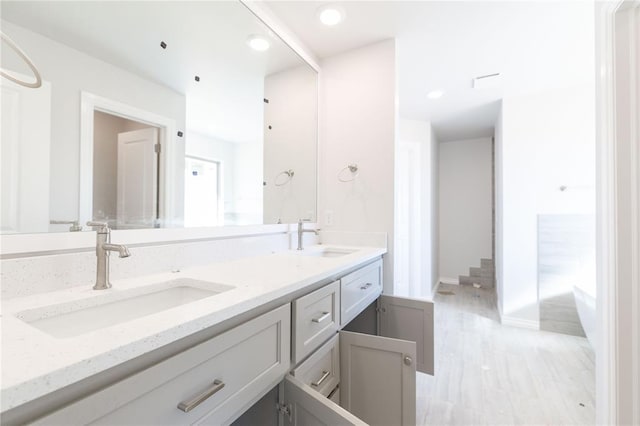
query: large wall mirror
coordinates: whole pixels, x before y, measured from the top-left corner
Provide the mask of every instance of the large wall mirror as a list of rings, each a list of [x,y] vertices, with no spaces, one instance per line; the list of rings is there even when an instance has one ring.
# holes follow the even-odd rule
[[[298,218],[316,220],[317,132],[317,73],[240,2],[222,1],[1,1],[1,29],[33,62],[43,78],[40,88],[28,88],[1,77],[2,120],[1,149],[2,196],[1,233],[62,232],[76,230],[88,220],[106,221],[115,229],[193,226],[220,226],[295,222]],[[15,51],[2,45],[2,70],[20,79],[31,80],[33,72]]]

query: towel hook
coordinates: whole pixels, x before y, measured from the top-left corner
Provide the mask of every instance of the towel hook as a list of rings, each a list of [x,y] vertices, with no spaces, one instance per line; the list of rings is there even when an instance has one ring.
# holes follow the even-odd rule
[[[342,169],[338,172],[337,177],[340,182],[350,182],[354,180],[358,176],[359,172],[358,165],[354,163],[348,165]],[[342,177],[346,174],[343,173],[348,169],[351,174],[351,179],[346,179]]]
[[[274,181],[275,186],[282,186],[290,182],[292,179],[294,175],[294,171],[291,169],[280,172],[275,178]],[[277,180],[281,177],[279,176],[286,176],[285,178],[280,180],[280,182]]]
[[[28,88],[39,88],[42,84],[42,79],[39,72],[31,60],[15,43],[10,37],[3,32],[0,31],[0,37],[18,56],[22,58],[33,73],[35,78],[35,82],[30,82],[21,80],[7,72],[4,68],[0,68],[0,75],[15,83]]]

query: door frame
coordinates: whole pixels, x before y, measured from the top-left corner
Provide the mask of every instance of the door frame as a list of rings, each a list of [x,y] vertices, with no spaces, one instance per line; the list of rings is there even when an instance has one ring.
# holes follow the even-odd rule
[[[633,119],[621,124],[631,137],[627,140],[617,137],[617,126],[625,111],[632,117],[638,114],[637,101],[625,104],[623,99],[616,98],[616,70],[621,64],[616,61],[616,29],[618,13],[629,7],[640,8],[639,0],[618,0],[613,2],[595,2],[596,46],[596,66],[597,150],[596,154],[597,168],[597,293],[598,341],[596,347],[596,420],[598,424],[618,424],[622,422],[640,423],[640,367],[640,273],[637,261],[640,256],[640,186],[637,181],[640,176],[640,151],[633,141],[639,134]],[[630,153],[629,176],[623,176],[617,172],[617,153],[621,148]],[[620,242],[626,239],[630,254],[620,256]],[[629,71],[631,76],[638,76],[638,60],[631,62]],[[620,200],[631,198],[627,206],[620,206]],[[635,32],[639,31],[640,23],[635,22]],[[625,315],[628,310],[632,311],[631,319]],[[620,403],[623,395],[629,403]],[[620,222],[621,217],[629,220]],[[629,48],[633,42],[628,40]],[[632,85],[640,83],[637,79]]]
[[[87,92],[81,91],[80,153],[79,200],[79,218],[81,225],[92,219],[93,197],[94,112],[98,111],[146,124],[159,128],[159,142],[162,150],[160,154],[158,195],[160,200],[158,216],[161,223],[176,218],[175,204],[176,196],[175,180],[177,171],[175,156],[175,145],[176,121],[172,119],[113,100]]]

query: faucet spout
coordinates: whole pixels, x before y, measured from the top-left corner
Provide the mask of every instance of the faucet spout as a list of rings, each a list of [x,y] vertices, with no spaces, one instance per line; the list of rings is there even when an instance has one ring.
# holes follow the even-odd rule
[[[119,253],[119,257],[122,258],[130,257],[132,255],[131,254],[128,249],[129,248],[124,245],[115,244],[107,243],[103,243],[102,248],[107,251],[116,251]]]

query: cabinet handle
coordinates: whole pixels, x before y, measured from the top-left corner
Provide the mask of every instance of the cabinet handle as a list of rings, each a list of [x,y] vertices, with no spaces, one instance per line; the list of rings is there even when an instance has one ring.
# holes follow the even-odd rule
[[[359,288],[362,290],[365,290],[372,286],[372,283],[367,283]]]
[[[329,377],[330,373],[329,371],[323,371],[323,374],[320,379],[316,382],[312,382],[311,385],[315,387],[317,387],[321,385],[324,380],[328,377]]]
[[[312,322],[316,323],[320,323],[322,322],[326,319],[330,317],[331,313],[329,312],[323,312],[321,316],[317,318],[313,318],[312,321]]]
[[[216,379],[211,386],[204,390],[203,392],[189,400],[182,402],[178,404],[178,408],[184,412],[188,412],[195,408],[207,399],[225,387],[225,383],[220,380]]]

